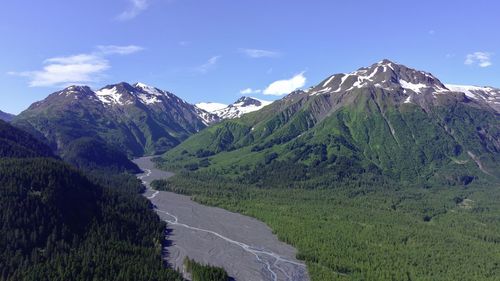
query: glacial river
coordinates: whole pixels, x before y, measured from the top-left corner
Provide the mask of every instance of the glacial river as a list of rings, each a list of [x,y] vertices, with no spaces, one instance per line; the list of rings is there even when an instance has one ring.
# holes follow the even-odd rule
[[[172,173],[156,169],[150,157],[142,157],[133,161],[145,172],[137,176],[145,183],[148,189],[144,194],[152,203],[160,217],[168,223],[168,233],[165,258],[171,267],[176,268],[182,271],[184,257],[188,256],[196,261],[213,265],[223,267],[235,281],[305,281],[309,280],[305,264],[295,258],[296,250],[291,246],[279,241],[267,225],[255,219],[219,208],[205,206],[192,201],[189,197],[169,192],[151,190],[150,181],[171,177]]]

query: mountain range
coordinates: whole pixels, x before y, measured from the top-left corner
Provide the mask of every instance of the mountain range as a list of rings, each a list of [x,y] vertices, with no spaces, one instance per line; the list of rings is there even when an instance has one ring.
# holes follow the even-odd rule
[[[165,159],[193,167],[200,159],[209,156],[208,160],[215,165],[228,154],[233,164],[256,165],[266,160],[292,162],[312,169],[317,166],[343,173],[339,162],[349,158],[349,168],[361,172],[371,171],[400,180],[411,180],[416,175],[419,179],[467,183],[484,176],[492,178],[499,163],[500,139],[499,117],[500,111],[500,90],[490,87],[446,85],[430,73],[410,68],[387,59],[352,72],[332,75],[307,90],[297,90],[273,103],[243,96],[232,104],[204,103],[193,105],[171,93],[142,83],[130,84],[124,82],[106,86],[96,91],[86,86],[71,86],[50,95],[45,99],[35,103],[12,120],[12,124],[29,132],[46,143],[63,158],[79,166],[111,166],[115,169],[136,169],[127,158],[166,152]]]
[[[310,180],[319,170],[339,179],[352,174],[372,173],[400,181],[466,184],[476,180],[489,179],[498,180],[500,164],[500,137],[499,90],[489,87],[479,87],[446,85],[430,73],[413,69],[386,59],[367,67],[361,68],[354,72],[331,75],[317,85],[304,91],[298,90],[256,112],[245,114],[241,118],[224,121],[198,133],[165,154],[164,162],[192,168],[207,167],[236,166],[263,170],[258,173],[270,179],[274,176],[265,172],[266,167],[276,162],[283,167],[295,166],[304,173],[304,179]]]
[[[13,124],[31,133],[46,143],[65,159],[82,159],[84,155],[99,155],[103,158],[107,158],[111,164],[116,157],[124,163],[126,158],[165,152],[175,146],[194,133],[203,129],[210,123],[218,121],[218,117],[184,101],[170,92],[165,91],[139,83],[132,85],[125,82],[107,86],[95,91],[86,86],[71,86],[50,95],[43,100],[33,104],[14,119]],[[104,163],[91,163],[91,165],[99,165]]]
[[[126,158],[163,153],[174,147],[193,134],[212,124],[225,119],[238,117],[245,113],[257,110],[270,103],[247,97],[240,98],[235,103],[216,110],[208,106],[190,104],[172,93],[141,83],[130,84],[124,82],[93,90],[87,86],[71,86],[50,95],[43,100],[33,104],[14,119],[13,124],[31,133],[46,143],[67,161],[80,167],[85,166],[89,167],[106,166],[116,169],[134,169],[134,165]]]

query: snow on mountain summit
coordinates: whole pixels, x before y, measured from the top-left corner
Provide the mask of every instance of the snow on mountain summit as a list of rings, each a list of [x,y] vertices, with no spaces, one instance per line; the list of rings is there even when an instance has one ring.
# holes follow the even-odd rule
[[[203,109],[216,115],[221,119],[231,119],[240,117],[244,114],[259,110],[265,106],[271,104],[271,101],[266,101],[255,98],[243,96],[236,101],[232,104],[223,107],[223,104],[213,103],[203,103],[197,104],[198,107]],[[218,107],[218,109],[214,109]]]
[[[459,93],[464,93],[464,97],[475,102],[486,104],[498,112],[500,112],[500,89],[496,89],[491,87],[485,87],[454,85],[442,83],[439,79],[430,73],[405,66],[386,59],[368,66],[360,68],[353,72],[335,74],[328,77],[315,86],[305,91],[306,94],[312,96],[322,95],[335,96],[339,98],[351,96],[350,94],[356,92],[362,92],[368,94],[378,91],[382,91],[397,104],[416,104],[426,108],[429,104],[438,104],[445,99],[450,98],[454,96],[460,99]]]
[[[212,113],[215,111],[220,110],[227,107],[229,105],[220,103],[212,102],[201,102],[194,105],[198,106],[197,107],[206,111]]]
[[[435,77],[429,73],[412,69],[386,59],[367,67],[361,68],[356,71],[349,73],[334,74],[308,92],[312,95],[318,95],[324,93],[332,93],[348,91],[369,87],[373,87],[389,89],[400,88],[419,94],[430,91],[435,92],[441,92],[447,90],[445,86]]]

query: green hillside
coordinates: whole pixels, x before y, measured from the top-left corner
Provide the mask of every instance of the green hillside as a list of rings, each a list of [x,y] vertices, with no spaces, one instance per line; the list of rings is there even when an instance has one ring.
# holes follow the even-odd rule
[[[500,211],[498,207],[500,179],[500,113],[483,100],[471,98],[460,92],[451,91],[430,74],[387,61],[383,61],[352,73],[331,76],[307,91],[297,91],[258,111],[214,125],[194,135],[158,159],[158,164],[166,169],[177,170],[178,174],[169,180],[153,183],[157,188],[191,195],[199,202],[218,206],[253,216],[267,223],[282,240],[297,247],[298,257],[306,261],[312,280],[496,280],[500,273],[499,225]]]
[[[500,168],[500,158],[498,138],[500,134],[500,120],[497,113],[451,100],[430,108],[427,112],[417,105],[409,104],[396,105],[384,100],[388,94],[381,90],[367,97],[366,92],[362,91],[350,93],[357,96],[353,102],[331,112],[324,116],[316,109],[324,97],[303,96],[300,100],[307,100],[298,111],[293,108],[298,102],[264,119],[267,112],[249,114],[240,119],[225,121],[200,132],[165,154],[163,163],[166,167],[195,169],[200,168],[222,168],[233,167],[234,172],[251,168],[258,169],[274,162],[301,167],[306,170],[328,169],[329,173],[345,173],[346,165],[362,174],[368,172],[387,177],[403,183],[435,184],[468,184],[475,180],[497,181],[500,177],[493,172]],[[280,100],[273,109],[279,107]]]

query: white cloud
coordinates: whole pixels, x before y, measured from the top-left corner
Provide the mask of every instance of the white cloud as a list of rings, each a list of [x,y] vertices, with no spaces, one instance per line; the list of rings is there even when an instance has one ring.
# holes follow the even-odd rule
[[[273,58],[281,56],[281,53],[274,51],[258,49],[239,49],[239,51],[249,57],[254,58]]]
[[[29,87],[63,86],[62,85],[87,83],[96,81],[104,71],[110,68],[109,61],[101,57],[89,54],[80,54],[72,56],[51,58],[44,61],[45,65],[42,70],[19,72],[10,72],[9,74],[22,76],[30,78]]]
[[[487,67],[492,65],[491,59],[492,53],[484,52],[475,52],[467,55],[464,63],[467,65],[471,65],[476,64],[481,67]]]
[[[289,79],[281,80],[276,81],[270,84],[263,92],[263,94],[268,95],[275,95],[279,96],[282,95],[287,94],[295,90],[304,86],[306,82],[306,77],[304,76],[304,72],[302,72],[298,74]]]
[[[221,56],[213,56],[205,63],[195,68],[196,71],[204,74],[205,73],[206,73],[215,67]]]
[[[97,46],[97,48],[101,53],[105,55],[112,54],[126,55],[138,52],[143,50],[143,48],[139,46],[133,45],[124,46],[108,45],[101,45]]]
[[[258,89],[257,89],[248,88],[240,90],[240,94],[245,95],[253,94],[257,94],[262,92],[262,90]]]
[[[116,17],[119,21],[120,20],[124,21],[132,19],[139,15],[140,13],[147,9],[149,5],[148,0],[128,0],[129,4],[129,7]]]
[[[434,30],[429,30],[428,33],[429,35],[433,35],[437,32]]]
[[[41,70],[17,72],[9,72],[8,74],[30,78],[29,87],[54,87],[66,86],[72,84],[82,84],[95,82],[100,80],[103,76],[105,71],[111,67],[109,60],[106,57],[106,55],[114,54],[127,55],[138,51],[142,49],[141,47],[130,45],[132,46],[99,46],[97,51],[91,53],[49,58],[43,61],[43,67]]]

